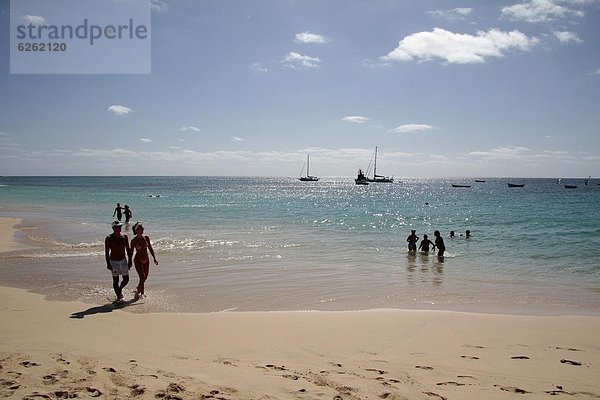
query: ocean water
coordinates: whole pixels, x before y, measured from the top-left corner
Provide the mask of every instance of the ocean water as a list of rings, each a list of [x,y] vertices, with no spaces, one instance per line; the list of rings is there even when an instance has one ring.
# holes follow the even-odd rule
[[[586,186],[583,180],[527,179],[489,178],[482,184],[470,179],[408,179],[391,184],[355,185],[352,178],[323,178],[318,182],[302,182],[292,178],[179,177],[1,177],[0,182],[0,216],[23,218],[19,234],[37,247],[23,251],[0,254],[0,283],[27,287],[53,296],[99,303],[111,297],[110,276],[103,259],[103,239],[111,230],[112,213],[117,202],[131,206],[134,221],[143,221],[161,264],[152,268],[146,298],[133,311],[213,311],[346,310],[380,308],[446,309],[490,312],[558,314],[565,313],[600,314],[600,263],[596,252],[600,246],[600,187],[594,179]],[[443,260],[432,254],[408,254],[405,240],[413,228],[420,237],[440,229],[448,250]],[[507,182],[525,183],[523,188],[509,188]],[[451,183],[470,184],[470,188],[452,188]],[[471,238],[460,237],[467,228],[473,233]],[[564,183],[578,185],[577,189],[564,189]],[[138,278],[132,271],[132,291]],[[450,230],[455,230],[457,238],[448,237]]]

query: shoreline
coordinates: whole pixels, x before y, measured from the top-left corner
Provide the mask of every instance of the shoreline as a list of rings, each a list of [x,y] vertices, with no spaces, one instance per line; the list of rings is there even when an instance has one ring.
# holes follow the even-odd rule
[[[571,316],[543,317],[493,315],[440,311],[382,310],[336,312],[245,312],[196,314],[162,313],[133,314],[109,305],[91,306],[87,303],[47,301],[42,296],[19,289],[0,287],[4,306],[0,311],[0,318],[11,323],[0,326],[1,377],[4,383],[0,392],[19,398],[30,395],[93,395],[99,392],[112,398],[136,397],[146,399],[170,395],[180,399],[202,398],[246,399],[257,398],[355,398],[426,399],[506,399],[525,393],[532,399],[545,398],[550,394],[569,394],[589,398],[600,397],[600,348],[596,342],[600,332],[600,317]]]
[[[363,300],[345,297],[343,290],[333,295],[327,293],[334,301],[321,301],[301,283],[294,291],[289,293],[273,288],[272,297],[280,299],[282,295],[287,305],[281,306],[263,301],[268,297],[255,298],[241,297],[243,288],[217,282],[213,285],[207,283],[201,287],[201,301],[192,293],[199,288],[174,287],[168,283],[169,275],[177,265],[171,255],[162,255],[161,267],[153,271],[153,282],[149,289],[149,297],[143,306],[129,309],[133,313],[169,312],[174,313],[207,313],[223,311],[249,312],[344,311],[390,310],[432,310],[500,315],[558,316],[565,315],[599,316],[600,311],[592,307],[593,303],[574,303],[567,305],[540,302],[527,304],[497,298],[490,302],[486,297],[474,298],[472,302],[458,303],[446,302],[443,294],[411,300],[405,295],[405,300],[385,298],[385,293],[363,296]],[[98,255],[61,258],[61,249],[50,250],[49,257],[37,258],[36,254],[51,249],[48,241],[36,242],[27,233],[19,231],[39,226],[39,221],[35,222],[8,217],[0,219],[0,243],[11,243],[23,252],[0,246],[0,251],[7,262],[3,277],[0,281],[1,286],[21,288],[36,293],[45,295],[48,301],[82,301],[88,304],[101,304],[113,296],[110,279]],[[132,297],[137,275],[133,272],[127,297]],[[80,268],[79,265],[88,265],[92,268]],[[291,296],[300,301],[289,301]],[[420,277],[427,278],[427,271]],[[252,286],[247,290],[257,290]],[[432,279],[439,276],[428,276]],[[414,296],[420,294],[413,291]]]
[[[19,218],[14,218],[0,217],[0,253],[23,250],[27,249],[32,247],[26,245],[20,240],[17,237],[18,231],[14,226],[21,224],[22,220]]]

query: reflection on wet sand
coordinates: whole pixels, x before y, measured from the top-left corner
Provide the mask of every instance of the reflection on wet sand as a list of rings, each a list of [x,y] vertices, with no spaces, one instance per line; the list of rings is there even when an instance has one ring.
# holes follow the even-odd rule
[[[419,273],[419,282],[423,284],[431,283],[437,287],[443,285],[443,277],[444,267],[443,269],[444,258],[424,252],[408,252],[407,257],[407,281],[410,286],[414,286],[417,276],[416,272],[418,267]],[[431,271],[434,272],[432,276],[428,273]]]

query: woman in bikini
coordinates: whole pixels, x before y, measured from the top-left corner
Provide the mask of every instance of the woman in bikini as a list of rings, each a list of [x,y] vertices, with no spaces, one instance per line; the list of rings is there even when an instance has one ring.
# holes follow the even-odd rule
[[[132,257],[134,252],[136,253],[133,259],[135,267],[140,279],[139,285],[137,286],[136,297],[137,298],[144,296],[144,284],[148,277],[149,273],[150,259],[149,261],[148,249],[153,258],[155,266],[159,264],[157,260],[149,238],[148,236],[144,236],[144,228],[141,223],[137,222],[132,229],[135,235],[131,242]]]

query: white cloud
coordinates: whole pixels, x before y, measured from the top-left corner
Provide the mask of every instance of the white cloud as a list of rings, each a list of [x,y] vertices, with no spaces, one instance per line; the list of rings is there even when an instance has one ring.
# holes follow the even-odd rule
[[[250,65],[250,69],[255,73],[266,73],[268,72],[268,68],[267,68],[260,63],[256,62],[255,62]]]
[[[194,126],[182,126],[180,129],[180,131],[187,131],[200,132],[200,129]]]
[[[46,22],[45,18],[41,16],[30,15],[26,15],[20,18],[31,24],[36,25],[40,25]]]
[[[431,125],[423,124],[405,124],[393,129],[387,132],[394,133],[409,133],[420,132],[435,129],[436,127]]]
[[[483,63],[487,57],[502,57],[506,51],[513,49],[527,51],[538,42],[538,39],[529,37],[517,30],[506,32],[495,29],[486,32],[480,31],[475,35],[454,33],[440,28],[435,28],[430,32],[421,32],[409,35],[400,41],[398,47],[380,59],[387,60],[405,61],[420,60],[430,60],[434,58],[440,58],[449,63],[465,64],[470,63]]]
[[[582,18],[584,15],[583,11],[573,10],[558,4],[553,0],[531,0],[524,3],[507,6],[502,8],[502,15],[511,18],[518,20],[522,20],[533,23],[544,22],[550,22],[558,18],[563,18],[569,15],[574,15]]]
[[[133,112],[133,109],[120,105],[112,105],[106,110],[112,112],[116,115],[124,115]]]
[[[313,43],[322,44],[327,43],[328,40],[323,36],[318,34],[307,32],[302,32],[304,33],[299,33],[295,35],[295,41],[298,43]]]
[[[576,33],[568,31],[556,31],[552,33],[554,34],[554,36],[562,43],[568,43],[570,42],[581,43],[583,42],[578,36]]]
[[[151,139],[147,138],[140,138],[140,142],[145,143],[151,143],[152,141]]]
[[[231,139],[233,141],[244,141],[244,139],[240,137],[234,136],[232,136]]]
[[[370,118],[361,116],[346,116],[342,118],[343,121],[353,123],[361,124],[366,122],[370,120]]]
[[[289,52],[286,56],[283,61],[284,65],[285,65],[293,69],[302,68],[318,68],[321,61],[318,57],[312,57],[294,52]]]
[[[463,7],[465,8],[456,8],[449,10],[440,10],[428,11],[427,14],[433,17],[446,19],[447,20],[454,20],[463,19],[473,13],[473,8],[469,8]]]
[[[469,155],[474,156],[482,157],[488,159],[500,159],[507,160],[516,159],[526,155],[530,154],[531,150],[525,147],[516,146],[511,147],[498,147],[490,150],[484,151],[474,151],[469,153]]]
[[[160,0],[151,0],[151,9],[152,11],[161,12],[165,11],[167,8],[167,4],[164,2]]]

